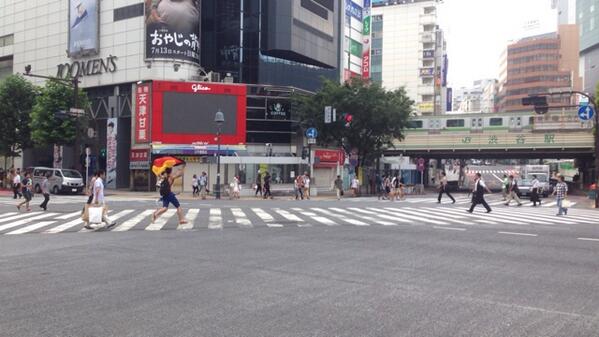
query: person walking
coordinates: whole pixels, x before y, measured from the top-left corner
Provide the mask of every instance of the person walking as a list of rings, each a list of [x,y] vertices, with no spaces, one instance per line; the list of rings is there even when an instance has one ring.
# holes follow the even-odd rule
[[[466,212],[473,213],[475,207],[479,204],[483,205],[485,208],[487,213],[490,213],[492,210],[485,200],[484,195],[485,191],[488,193],[492,193],[483,181],[482,182],[482,177],[480,173],[476,173],[475,178],[474,187],[472,191],[472,203],[470,209]]]
[[[161,183],[160,188],[160,194],[162,198],[162,207],[155,211],[152,215],[152,223],[154,223],[162,214],[166,212],[170,203],[176,208],[179,224],[185,224],[189,222],[184,218],[183,211],[178,200],[175,195],[172,191],[172,186],[176,180],[183,176],[184,172],[184,167],[175,174],[172,173],[172,168],[169,167],[164,170],[165,176]]]
[[[384,198],[384,190],[383,181],[384,177],[381,177],[380,174],[377,173],[375,177],[375,183],[377,195],[378,200],[381,200],[381,198]]]
[[[304,198],[303,192],[304,186],[304,178],[302,175],[298,175],[295,179],[294,184],[295,200],[299,200],[301,198],[302,201]]]
[[[260,197],[263,197],[262,178],[260,171],[258,170],[256,177],[255,184],[255,197],[258,197],[258,194],[260,194]]]
[[[507,201],[508,193],[509,179],[507,175],[505,174],[503,175],[502,186],[502,199],[503,201]]]
[[[192,196],[195,197],[199,196],[199,186],[198,179],[196,174],[194,174],[192,180]]]
[[[391,181],[391,186],[392,190],[391,194],[390,201],[393,201],[399,198],[400,196],[400,180],[398,175],[395,175]]]
[[[238,176],[234,176],[233,181],[229,184],[230,190],[230,199],[239,199],[240,197],[240,189],[241,189],[240,185],[240,181]]]
[[[383,182],[384,188],[384,194],[385,192],[383,199],[386,200],[390,200],[392,197],[392,187],[391,180],[389,176],[390,175],[386,175]]]
[[[12,176],[12,181],[13,195],[14,193],[13,199],[22,198],[21,189],[21,179],[20,174],[18,169],[15,173],[14,169],[13,172]]]
[[[91,204],[102,207],[102,222],[104,222],[107,228],[112,227],[117,224],[108,217],[108,211],[104,195],[104,186],[105,172],[102,170],[98,170],[95,179],[93,179],[92,200]],[[89,223],[89,219],[86,220],[84,227],[87,229],[93,229]]]
[[[556,196],[557,205],[558,209],[558,213],[555,215],[558,216],[567,215],[568,210],[567,207],[564,207],[563,203],[567,196],[568,191],[568,187],[566,183],[565,182],[564,176],[559,176],[558,178],[558,182],[556,185],[552,194]]]
[[[303,179],[304,185],[303,189],[304,195],[305,198],[309,200],[310,198],[310,185],[311,181],[310,176],[308,172],[304,172]]]
[[[533,179],[531,183],[531,195],[530,199],[533,203],[533,207],[537,207],[537,203],[541,204],[541,201],[538,194],[540,187],[540,183],[536,175],[532,175]]]
[[[509,181],[507,191],[508,195],[507,196],[507,200],[505,204],[507,206],[509,206],[510,202],[514,199],[518,204],[518,206],[522,206],[522,203],[518,195],[519,191],[518,185],[516,180],[513,175],[509,175]]]
[[[438,201],[439,205],[441,202],[442,196],[444,193],[452,200],[452,204],[455,204],[456,200],[454,198],[449,192],[447,187],[448,183],[446,175],[446,173],[442,171],[439,183],[439,188]]]
[[[272,196],[270,188],[271,180],[271,176],[269,172],[267,170],[264,175],[264,184],[263,186],[264,190],[263,194],[263,198],[266,199],[269,197],[272,199]]]
[[[44,201],[38,206],[41,208],[45,211],[47,210],[47,206],[50,199],[50,196],[48,183],[48,179],[51,175],[51,173],[46,173],[44,176],[40,186],[41,191],[44,198]]]
[[[207,174],[204,170],[199,178],[198,177],[199,193],[200,195],[202,200],[206,200],[206,197],[209,192],[208,188],[208,179]]]
[[[21,192],[25,200],[19,204],[18,203],[17,208],[20,212],[21,207],[24,205],[26,206],[26,210],[27,212],[31,211],[30,206],[30,202],[33,196],[31,189],[32,183],[29,173],[25,173],[24,179],[20,182],[21,190]]]
[[[334,182],[334,187],[336,191],[336,195],[338,200],[340,200],[344,193],[343,192],[343,180],[342,180],[340,175],[337,175],[337,177]]]
[[[357,177],[357,173],[353,178],[351,182],[351,186],[353,197],[357,197],[358,196],[360,183],[359,179]]]

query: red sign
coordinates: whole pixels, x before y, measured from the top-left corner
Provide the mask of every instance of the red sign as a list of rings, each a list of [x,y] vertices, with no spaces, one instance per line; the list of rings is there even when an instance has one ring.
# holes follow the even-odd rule
[[[321,164],[322,163],[338,163],[343,166],[344,158],[343,154],[341,151],[337,150],[315,150],[315,157],[319,158]]]
[[[149,127],[150,120],[151,104],[150,106],[151,98],[151,83],[145,83],[137,85],[136,100],[136,108],[135,137],[136,143],[148,143],[150,140],[150,125]]]
[[[165,119],[164,112],[164,103],[166,94],[171,93],[179,93],[193,95],[204,95],[206,99],[220,95],[233,97],[235,104],[234,111],[229,111],[234,115],[235,122],[234,132],[230,133],[222,132],[220,139],[222,145],[234,145],[245,144],[246,140],[246,96],[247,90],[245,85],[239,84],[229,84],[201,82],[185,82],[153,81],[152,92],[152,142],[160,142],[163,144],[192,144],[217,145],[216,128],[214,121],[214,116],[216,109],[208,111],[203,111],[204,106],[198,106],[197,111],[209,117],[197,126],[203,126],[204,131],[186,132],[174,132],[168,131],[163,128]],[[227,123],[231,120],[228,118]]]
[[[135,170],[146,170],[150,168],[150,153],[148,149],[130,149],[130,159],[129,163],[130,169]]]

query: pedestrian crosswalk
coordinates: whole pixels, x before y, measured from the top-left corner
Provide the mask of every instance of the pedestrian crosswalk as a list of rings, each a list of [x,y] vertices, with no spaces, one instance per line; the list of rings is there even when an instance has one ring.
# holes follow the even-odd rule
[[[389,203],[379,207],[370,206],[358,207],[344,207],[340,205],[331,207],[325,205],[284,208],[242,207],[217,207],[193,208],[186,211],[185,216],[189,223],[179,224],[176,210],[170,209],[152,223],[152,209],[130,209],[114,210],[110,212],[109,218],[116,221],[118,225],[104,230],[115,232],[177,230],[181,231],[198,230],[220,230],[234,228],[246,229],[263,228],[356,226],[357,227],[380,226],[445,226],[456,228],[499,226],[521,226],[538,225],[559,227],[565,225],[599,224],[599,218],[596,211],[588,209],[573,209],[567,216],[559,217],[555,215],[555,208],[539,208],[523,207],[517,208],[495,207],[492,213],[487,214],[482,207],[473,214],[465,213],[465,207],[444,207],[422,204],[393,204]],[[80,212],[60,213],[56,212],[30,212],[26,213],[8,212],[0,215],[0,235],[15,235],[33,233],[54,234],[71,232],[88,233],[96,231],[84,228],[80,216]]]
[[[378,199],[375,197],[361,197],[344,199],[344,201],[355,202],[359,203],[364,202],[376,202],[388,204],[391,202],[397,204],[413,204],[417,205],[426,204],[434,204],[438,203],[436,196],[421,197],[417,196],[410,196],[400,201],[398,200],[392,201],[385,199]],[[507,202],[501,198],[500,194],[496,194],[486,198],[487,203],[492,206],[501,206]],[[545,197],[537,207],[548,208],[557,208],[557,201]],[[463,195],[455,195],[455,205],[469,205],[471,202],[471,197]],[[522,207],[533,207],[533,203],[528,200],[523,198],[522,200]],[[441,204],[454,204],[447,196],[443,196]],[[518,205],[514,200],[509,204],[514,207]],[[578,202],[571,202],[571,208],[576,206]]]

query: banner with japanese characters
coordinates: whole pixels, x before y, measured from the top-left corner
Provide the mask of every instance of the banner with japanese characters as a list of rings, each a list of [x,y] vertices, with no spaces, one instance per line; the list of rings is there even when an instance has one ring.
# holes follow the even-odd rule
[[[199,64],[200,60],[200,16],[201,0],[146,0],[146,51],[145,53],[146,59],[159,59],[180,60],[187,61]]]
[[[149,83],[137,84],[136,99],[135,128],[135,140],[137,144],[144,143],[148,143],[150,140],[150,130],[151,90],[151,84]]]
[[[112,189],[116,188],[116,178],[117,174],[116,170],[117,166],[117,151],[118,129],[118,118],[107,118],[107,134],[106,169],[106,182],[105,186]]]

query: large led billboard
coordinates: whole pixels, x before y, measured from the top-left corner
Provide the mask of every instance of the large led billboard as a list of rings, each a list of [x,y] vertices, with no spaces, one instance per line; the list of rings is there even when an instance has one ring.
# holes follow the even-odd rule
[[[160,142],[164,144],[216,144],[217,126],[214,121],[215,113],[220,110],[224,113],[225,121],[221,126],[221,144],[232,145],[244,144],[246,139],[246,85],[194,82],[178,82],[154,81],[152,87],[152,142]]]

